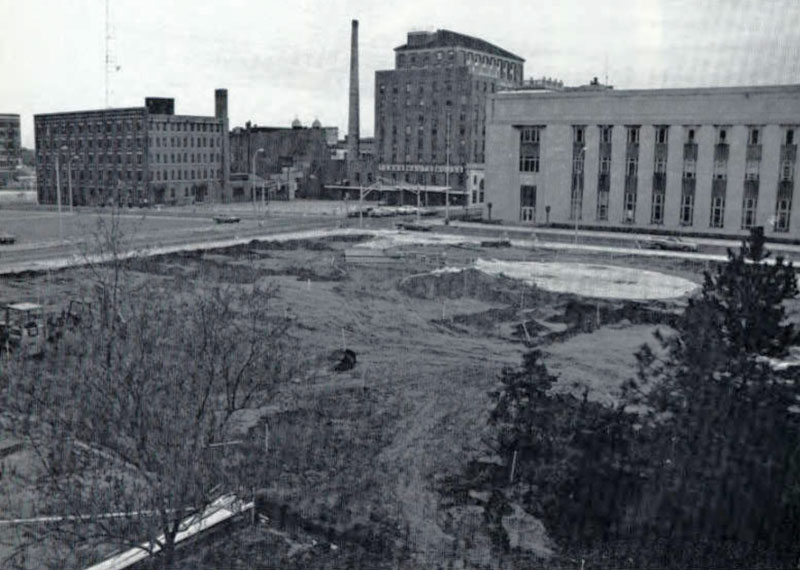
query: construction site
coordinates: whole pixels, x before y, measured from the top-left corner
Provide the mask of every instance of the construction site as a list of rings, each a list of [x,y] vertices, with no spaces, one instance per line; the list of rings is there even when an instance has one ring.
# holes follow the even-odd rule
[[[518,367],[525,352],[542,349],[546,364],[559,378],[554,390],[586,396],[593,401],[614,404],[622,384],[635,373],[635,351],[669,329],[672,321],[698,287],[709,261],[701,255],[643,256],[609,248],[606,253],[548,246],[539,240],[355,227],[306,230],[239,242],[225,247],[186,247],[182,252],[132,257],[126,261],[126,280],[154,284],[177,304],[192,286],[194,294],[215,287],[245,291],[271,286],[276,292],[268,310],[285,325],[298,361],[292,378],[274,388],[268,405],[248,411],[231,438],[261,438],[266,425],[270,441],[260,460],[264,469],[242,497],[258,516],[240,515],[237,523],[182,550],[179,567],[247,567],[254,559],[264,568],[420,567],[501,568],[484,529],[480,496],[468,507],[451,503],[442,492],[442,482],[476,459],[493,456],[485,444],[490,393],[503,367]],[[42,309],[33,338],[29,354],[46,361],[50,347],[78,321],[96,315],[97,295],[90,266],[78,266],[54,271],[5,275],[0,282],[0,298],[9,305],[27,300]],[[41,466],[13,415],[2,414],[3,451],[0,508],[6,519],[26,520],[33,526],[51,524],[34,519],[59,514],[36,488]],[[520,561],[550,560],[550,567],[574,567],[561,559],[541,522],[522,512],[506,521]],[[26,543],[19,526],[5,522],[0,527],[3,559]],[[38,568],[37,556],[62,550],[44,540],[28,546],[20,567]],[[81,564],[97,563],[121,550],[116,544],[81,554]]]

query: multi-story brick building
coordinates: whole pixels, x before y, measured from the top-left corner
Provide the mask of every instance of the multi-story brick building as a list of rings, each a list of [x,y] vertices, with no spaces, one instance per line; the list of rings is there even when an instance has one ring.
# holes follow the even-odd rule
[[[36,144],[37,188],[40,203],[56,203],[58,182],[60,186],[63,204],[68,201],[70,179],[75,205],[115,203],[125,204],[160,203],[188,203],[196,201],[227,199],[229,173],[228,140],[227,91],[222,89],[215,91],[215,116],[174,115],[174,99],[147,98],[143,107],[47,114],[34,116]]]
[[[5,185],[14,177],[21,158],[20,149],[20,116],[17,114],[0,114],[0,185]]]
[[[800,136],[800,85],[780,86],[644,90],[631,90],[507,91],[490,97],[485,172],[486,201],[493,204],[493,217],[524,223],[559,223],[606,227],[636,227],[641,229],[730,234],[745,233],[751,226],[762,226],[774,236],[800,237],[800,200],[793,198],[797,167],[797,143]]]
[[[487,98],[496,91],[521,85],[523,78],[523,59],[483,40],[446,30],[432,32],[409,32],[407,44],[395,48],[395,69],[375,72],[375,155],[380,176],[399,182],[451,187],[462,192],[467,190],[466,168],[468,163],[483,164],[486,150],[485,133]]]

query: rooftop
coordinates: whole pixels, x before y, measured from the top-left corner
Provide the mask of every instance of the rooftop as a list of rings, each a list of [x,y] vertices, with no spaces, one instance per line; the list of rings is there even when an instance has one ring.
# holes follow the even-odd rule
[[[672,96],[705,95],[721,95],[726,94],[750,96],[748,95],[787,94],[800,95],[800,84],[791,84],[787,85],[745,86],[710,87],[668,88],[648,89],[613,89],[606,86],[584,86],[559,90],[539,89],[516,89],[497,92],[495,96],[499,98],[516,98],[527,97],[550,98],[577,97],[597,97],[620,98],[647,95]]]
[[[396,48],[395,51],[410,51],[420,49],[431,49],[443,47],[461,47],[471,49],[500,57],[508,58],[521,62],[526,61],[518,56],[484,40],[444,29],[440,29],[435,32],[409,32],[409,42]]]

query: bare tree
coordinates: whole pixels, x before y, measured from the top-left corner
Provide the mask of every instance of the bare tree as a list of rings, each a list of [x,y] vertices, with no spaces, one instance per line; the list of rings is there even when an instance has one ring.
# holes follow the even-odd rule
[[[270,302],[276,290],[252,286],[222,287],[201,282],[147,278],[129,268],[127,256],[119,244],[119,227],[111,227],[97,259],[106,262],[90,266],[97,296],[93,319],[86,319],[40,361],[18,360],[6,367],[6,405],[26,420],[27,436],[37,450],[45,467],[42,490],[50,498],[47,513],[65,517],[47,527],[77,548],[101,544],[161,551],[162,567],[170,568],[181,520],[198,515],[220,494],[251,487],[247,466],[263,457],[263,440],[237,435],[244,445],[228,446],[233,427],[246,413],[267,404],[276,386],[291,374],[292,352],[287,342],[286,320],[271,313]]]

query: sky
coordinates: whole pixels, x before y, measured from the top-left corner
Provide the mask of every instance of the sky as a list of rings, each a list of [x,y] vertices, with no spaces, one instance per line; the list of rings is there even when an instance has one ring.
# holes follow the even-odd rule
[[[405,0],[401,3],[356,0],[109,0],[112,70],[108,75],[110,107],[141,107],[146,96],[174,97],[177,114],[213,115],[213,89],[228,88],[230,126],[244,125],[247,120],[259,125],[288,126],[295,117],[306,126],[318,117],[324,126],[338,126],[343,137],[347,123],[350,21],[358,18],[360,51],[361,136],[372,136],[374,116],[374,71],[393,68],[393,48],[405,44],[407,31],[447,29],[481,38],[525,58],[525,77],[554,77],[570,85],[585,84],[595,76],[618,89],[800,83],[800,0]],[[23,146],[33,148],[33,114],[95,109],[105,107],[106,0],[0,0],[0,113],[20,113]]]

